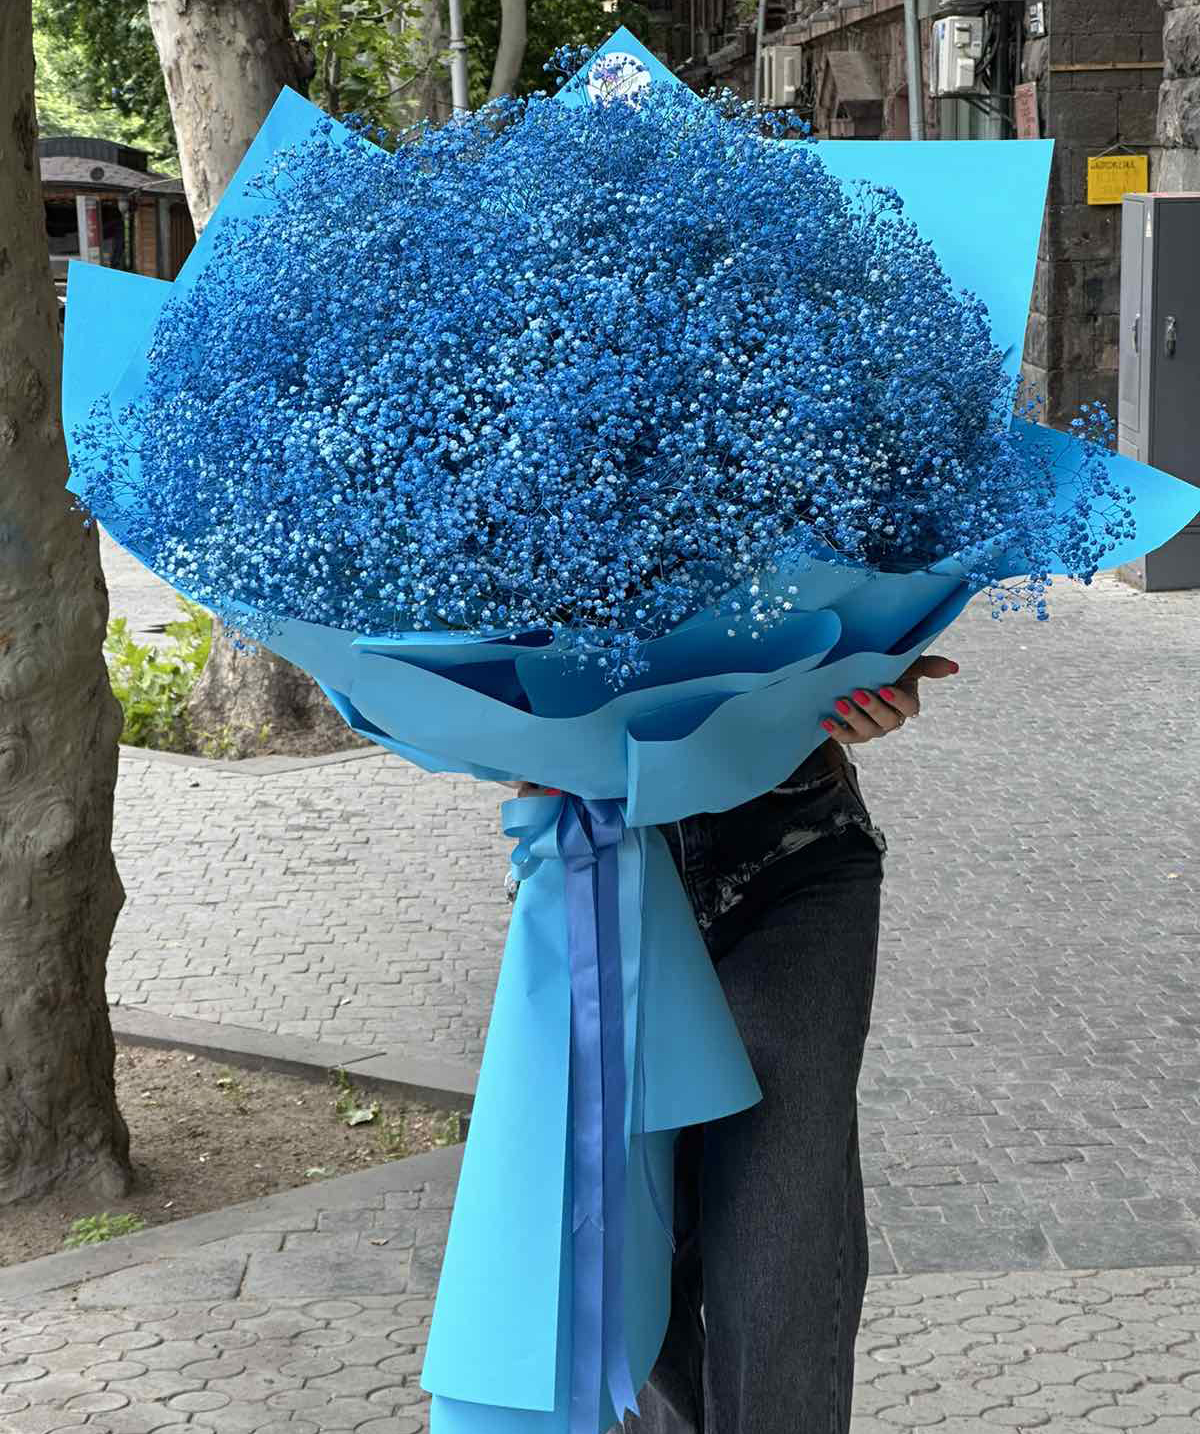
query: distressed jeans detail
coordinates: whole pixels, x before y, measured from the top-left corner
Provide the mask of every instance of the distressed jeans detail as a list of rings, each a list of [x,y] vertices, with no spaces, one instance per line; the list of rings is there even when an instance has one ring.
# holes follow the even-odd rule
[[[699,926],[712,950],[711,932],[725,924],[722,919],[746,898],[749,888],[770,900],[775,899],[775,885],[757,880],[775,864],[787,861],[815,842],[853,825],[869,836],[882,857],[887,851],[885,836],[872,822],[862,797],[854,767],[847,763],[841,772],[831,772],[819,758],[810,758],[787,782],[729,813],[701,815],[661,828],[679,868]],[[733,929],[748,929],[747,921],[735,922]]]
[[[874,989],[884,838],[871,823],[852,768],[832,775],[811,759],[786,785],[727,814],[696,817],[665,831],[762,1089],[763,1101],[746,1112],[680,1132],[676,1149],[675,1251],[670,1321],[660,1357],[639,1399],[642,1414],[625,1419],[626,1434],[849,1434],[855,1348],[868,1270],[867,1237],[858,1138],[856,1089]]]

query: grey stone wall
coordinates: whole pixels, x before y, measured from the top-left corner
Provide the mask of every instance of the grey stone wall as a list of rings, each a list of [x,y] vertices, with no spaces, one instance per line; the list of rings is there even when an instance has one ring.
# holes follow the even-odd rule
[[[1086,199],[1088,157],[1118,143],[1150,152],[1154,147],[1163,46],[1162,14],[1157,0],[1052,0],[1047,6],[1049,35],[1025,46],[1022,78],[1038,82],[1043,133],[1057,141],[1022,369],[1029,389],[1044,398],[1044,419],[1057,426],[1069,422],[1083,402],[1100,402],[1116,413],[1119,321],[1120,206],[1088,206]]]
[[[1165,67],[1159,96],[1158,135],[1162,150],[1156,181],[1157,187],[1166,190],[1200,190],[1200,3],[1196,0],[1159,0],[1165,11],[1163,38]]]

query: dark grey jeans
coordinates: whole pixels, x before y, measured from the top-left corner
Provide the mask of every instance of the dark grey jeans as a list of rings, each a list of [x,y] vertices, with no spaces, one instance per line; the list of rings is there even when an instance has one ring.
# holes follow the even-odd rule
[[[746,1112],[680,1133],[676,1157],[676,1237],[671,1316],[662,1352],[639,1402],[642,1414],[626,1418],[626,1434],[847,1434],[850,1425],[854,1346],[869,1267],[858,1142],[856,1087],[868,1028],[875,975],[884,836],[871,824],[852,766],[831,773],[819,752],[780,788],[730,813],[698,817],[664,829],[763,1091],[763,1101]]]

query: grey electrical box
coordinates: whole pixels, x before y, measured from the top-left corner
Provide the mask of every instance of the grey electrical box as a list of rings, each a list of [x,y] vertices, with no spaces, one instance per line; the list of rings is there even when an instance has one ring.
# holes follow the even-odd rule
[[[1123,200],[1122,225],[1118,451],[1200,486],[1200,193],[1127,194]],[[1147,591],[1200,587],[1200,523],[1199,519],[1159,549],[1121,570],[1121,575]]]

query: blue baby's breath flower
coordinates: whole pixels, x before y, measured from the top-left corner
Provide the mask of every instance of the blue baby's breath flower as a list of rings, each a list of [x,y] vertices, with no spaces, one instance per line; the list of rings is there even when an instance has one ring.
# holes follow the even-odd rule
[[[764,142],[764,119],[726,93],[704,103],[674,87],[652,87],[639,98],[569,108],[544,95],[498,101],[442,127],[401,136],[391,151],[322,124],[258,181],[265,212],[222,229],[204,277],[164,311],[154,338],[143,401],[115,417],[101,404],[80,443],[88,502],[103,512],[121,500],[135,452],[140,498],[127,538],[198,598],[252,635],[287,617],[379,634],[434,628],[556,632],[567,647],[599,654],[617,685],[637,669],[638,645],[780,563],[808,554],[901,571],[970,552],[970,580],[994,588],[996,611],[1026,607],[1045,618],[1046,569],[1057,554],[1083,579],[1130,525],[1128,492],[1110,486],[1099,456],[1112,428],[1102,410],[1084,409],[1075,430],[1087,452],[1073,509],[1054,516],[1054,474],[1030,470],[1003,421],[1014,397],[979,299],[956,291],[891,189],[841,186],[806,143]],[[769,621],[783,605],[758,593],[729,607],[735,625]],[[1027,552],[1036,571],[1021,584],[997,585],[1005,547]]]

